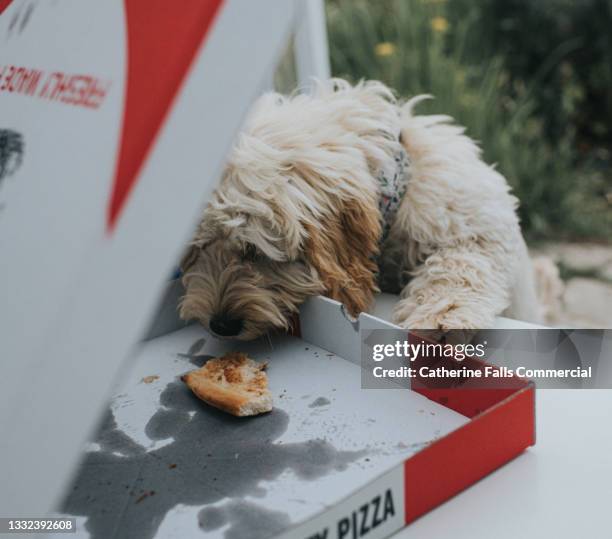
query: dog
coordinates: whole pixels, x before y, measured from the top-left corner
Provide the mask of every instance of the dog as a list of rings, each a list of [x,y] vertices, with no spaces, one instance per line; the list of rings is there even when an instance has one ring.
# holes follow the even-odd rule
[[[275,93],[265,94],[256,102],[230,154],[221,182],[208,204],[181,263],[185,293],[178,310],[184,320],[198,320],[216,337],[246,340],[257,338],[273,328],[287,329],[300,304],[310,296],[322,294],[341,302],[352,317],[371,308],[378,290],[400,293],[392,321],[404,328],[442,330],[491,328],[498,314],[533,322],[540,322],[541,312],[534,285],[535,278],[516,212],[518,204],[503,176],[481,160],[481,150],[448,115],[415,115],[414,107],[429,96],[416,97],[402,104],[382,82],[364,81],[354,85],[339,79],[316,82],[310,92],[285,97]]]

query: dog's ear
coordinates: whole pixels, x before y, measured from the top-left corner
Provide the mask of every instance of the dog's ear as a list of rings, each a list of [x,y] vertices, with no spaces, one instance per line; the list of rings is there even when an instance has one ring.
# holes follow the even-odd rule
[[[379,252],[379,240],[381,233],[381,227],[378,209],[374,202],[350,200],[339,202],[340,212],[319,223],[319,226],[305,225],[308,235],[305,245],[305,255],[308,261],[317,271],[326,289],[326,295],[343,303],[348,312],[353,316],[365,311],[372,305],[374,293],[378,291],[376,283],[377,264],[375,259]]]

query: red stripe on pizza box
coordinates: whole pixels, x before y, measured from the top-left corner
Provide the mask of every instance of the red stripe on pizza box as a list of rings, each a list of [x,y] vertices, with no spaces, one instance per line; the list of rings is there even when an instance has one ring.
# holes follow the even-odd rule
[[[471,419],[470,423],[435,442],[405,462],[405,515],[407,524],[476,482],[516,456],[535,443],[535,388],[532,382],[516,376],[459,379],[417,377],[411,381],[411,388],[426,397]],[[499,369],[476,357],[467,357],[461,361],[448,357],[419,357],[414,363],[417,372],[422,365],[432,368],[460,369],[464,367],[473,370],[491,366],[495,371]],[[411,334],[408,339],[416,337]]]
[[[437,378],[425,378],[418,376],[411,380],[411,388],[430,399],[467,417],[474,418],[479,414],[504,400],[529,385],[529,381],[516,376],[495,378],[490,376],[486,378],[468,378],[464,380]],[[419,358],[414,362],[414,366],[417,370],[422,366],[427,366],[431,368],[442,367],[449,369],[460,369],[464,367],[471,370],[482,369],[486,367],[499,371],[497,367],[477,358],[469,357],[461,361],[449,358],[430,357],[432,358]]]
[[[0,16],[12,2],[14,0],[0,0]]]
[[[107,228],[110,232],[115,226],[119,215],[136,182],[140,170],[166,117],[196,54],[204,41],[224,0],[182,0],[179,4],[162,0],[125,0],[125,10],[127,33],[127,67],[123,122],[115,176],[108,208]]]
[[[445,390],[417,390],[423,394],[458,411],[464,410],[470,414],[476,409],[480,409],[470,423],[435,442],[406,461],[404,466],[405,482],[405,517],[408,524],[476,482],[518,455],[535,443],[535,386],[527,382],[522,389],[497,389],[467,390],[463,389]]]
[[[13,3],[13,0],[0,0],[0,15],[2,15],[2,12]]]

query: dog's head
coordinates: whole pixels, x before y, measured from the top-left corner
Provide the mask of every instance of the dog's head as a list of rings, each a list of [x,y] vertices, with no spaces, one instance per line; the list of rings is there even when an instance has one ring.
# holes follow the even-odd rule
[[[314,94],[286,99],[273,93],[260,99],[232,152],[220,185],[206,209],[194,239],[182,262],[186,292],[180,306],[180,316],[185,319],[196,319],[218,336],[245,340],[255,338],[272,328],[288,328],[293,315],[307,297],[323,293],[342,302],[352,315],[368,309],[375,291],[376,256],[381,228],[377,200],[377,188],[372,172],[380,161],[393,154],[392,141],[396,134],[389,132],[389,124],[395,114],[388,91],[380,84],[364,84],[352,87],[345,83],[320,86]]]

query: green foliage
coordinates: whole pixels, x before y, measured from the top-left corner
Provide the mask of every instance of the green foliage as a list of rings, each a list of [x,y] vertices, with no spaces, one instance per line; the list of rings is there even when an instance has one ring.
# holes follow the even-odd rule
[[[514,80],[538,80],[533,91],[537,101],[537,111],[546,121],[547,135],[552,138],[562,135],[568,122],[576,126],[579,139],[589,145],[609,145],[612,140],[612,44],[612,0],[503,0],[454,0],[448,4],[452,18],[462,18],[469,14],[475,17],[475,22],[482,31],[478,39],[478,48],[475,39],[469,44],[475,59],[482,56],[482,50],[503,55],[507,66]],[[547,69],[542,72],[542,66],[547,63]],[[553,51],[562,54],[553,55]]]
[[[499,3],[492,0],[457,0],[448,3],[444,0],[328,0],[327,9],[331,60],[333,74],[355,81],[362,78],[382,80],[404,97],[425,93],[433,94],[436,99],[421,105],[420,112],[449,114],[466,127],[469,135],[480,142],[486,162],[495,163],[507,178],[521,202],[520,214],[525,232],[532,239],[571,237],[612,238],[612,202],[607,199],[612,191],[612,182],[605,169],[599,170],[577,150],[576,123],[567,111],[577,106],[582,94],[568,83],[554,106],[562,120],[562,128],[552,129],[542,103],[546,96],[543,85],[577,46],[577,40],[559,40],[528,77],[518,73],[512,53],[492,41],[495,34],[486,25],[486,6]]]

